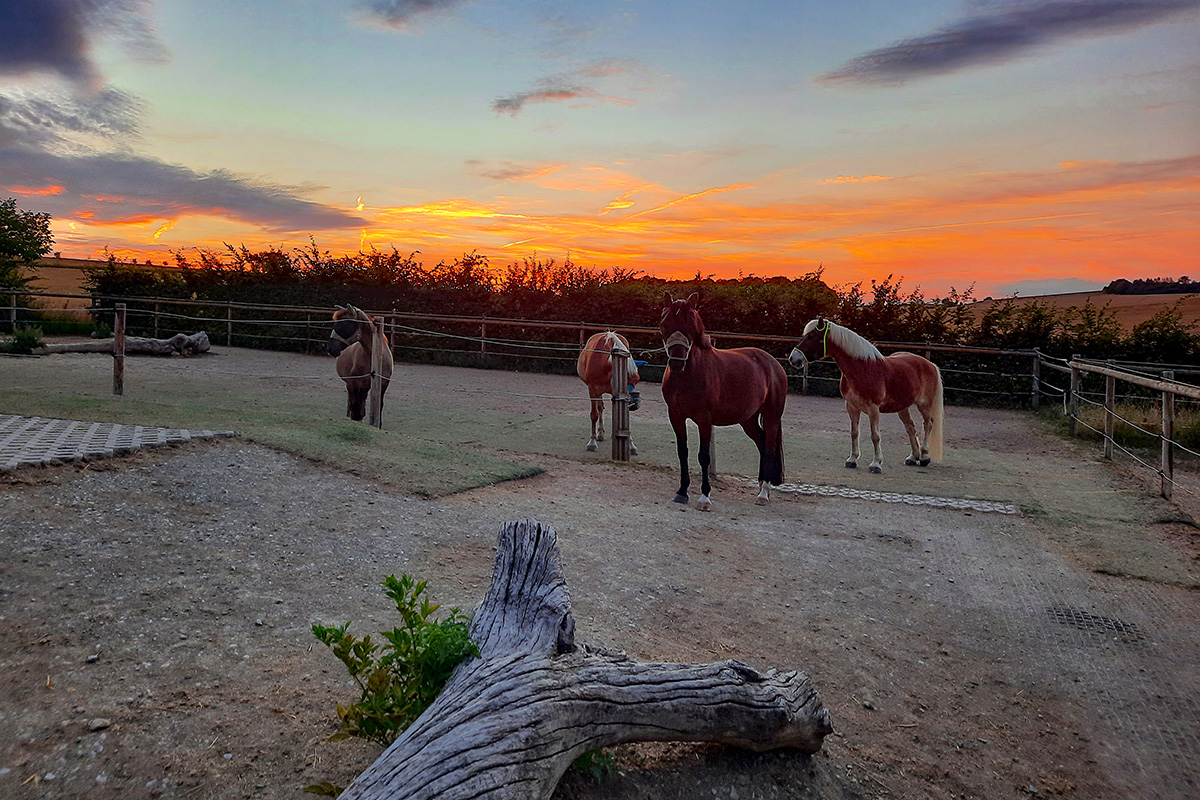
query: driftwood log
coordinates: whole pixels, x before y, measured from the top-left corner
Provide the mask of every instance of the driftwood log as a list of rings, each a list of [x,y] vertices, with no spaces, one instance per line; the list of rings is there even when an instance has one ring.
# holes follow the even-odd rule
[[[142,337],[125,337],[125,355],[177,355],[188,356],[209,352],[210,342],[205,330],[189,335],[181,333],[167,339],[161,339]],[[49,354],[75,352],[92,353],[113,353],[114,338],[72,343],[54,343],[45,345],[36,352],[40,354]]]
[[[807,675],[794,671],[761,673],[737,660],[703,665],[637,662],[623,655],[576,644],[567,588],[562,574],[554,529],[531,520],[506,523],[500,532],[497,557],[489,592],[472,619],[471,635],[482,655],[460,663],[436,701],[340,796],[345,800],[408,798],[531,800],[549,797],[571,762],[585,751],[617,743],[636,741],[711,741],[757,750],[792,748],[811,755],[832,730],[828,715]]]

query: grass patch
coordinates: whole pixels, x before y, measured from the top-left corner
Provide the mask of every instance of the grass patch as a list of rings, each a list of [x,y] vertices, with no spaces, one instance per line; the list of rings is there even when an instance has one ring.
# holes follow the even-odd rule
[[[124,396],[112,396],[111,358],[98,354],[76,354],[31,359],[0,359],[0,413],[192,429],[231,430],[245,439],[423,496],[441,496],[542,473],[541,467],[519,464],[479,448],[432,439],[445,430],[424,415],[425,409],[385,402],[383,431],[344,419],[345,397],[328,361],[283,354],[278,376],[260,376],[217,356],[197,359],[128,358]]]

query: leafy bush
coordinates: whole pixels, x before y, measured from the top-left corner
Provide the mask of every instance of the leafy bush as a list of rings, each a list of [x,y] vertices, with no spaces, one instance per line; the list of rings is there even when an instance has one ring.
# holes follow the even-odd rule
[[[387,644],[376,644],[369,635],[359,638],[347,632],[349,623],[334,627],[313,624],[312,631],[343,663],[361,691],[359,700],[347,707],[337,706],[341,730],[330,739],[359,737],[387,746],[430,705],[440,692],[454,667],[466,657],[479,655],[478,649],[468,636],[469,619],[455,607],[443,621],[435,621],[433,616],[440,606],[431,603],[425,595],[426,583],[404,574],[398,579],[391,574],[382,581],[386,593],[395,603],[403,625],[381,633]]]
[[[41,328],[18,326],[10,338],[0,341],[0,352],[5,352],[15,354],[29,355],[36,349],[43,345],[43,334]]]

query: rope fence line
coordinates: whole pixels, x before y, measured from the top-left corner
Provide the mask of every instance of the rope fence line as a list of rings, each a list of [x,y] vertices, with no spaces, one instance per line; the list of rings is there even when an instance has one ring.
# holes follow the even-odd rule
[[[876,343],[885,350],[923,351],[952,357],[957,354],[987,355],[992,358],[1032,359],[1030,372],[962,368],[949,364],[939,368],[946,375],[1009,381],[1015,387],[1010,390],[944,385],[944,391],[974,396],[1018,397],[1027,394],[1030,405],[1036,410],[1040,397],[1061,398],[1073,436],[1080,424],[1103,437],[1106,458],[1111,458],[1115,448],[1162,478],[1163,496],[1168,498],[1176,483],[1172,473],[1175,450],[1200,458],[1200,454],[1177,441],[1173,434],[1175,406],[1194,407],[1200,402],[1200,387],[1175,381],[1176,374],[1200,375],[1200,367],[1070,357],[1069,360],[1037,351],[1003,350],[926,343]],[[390,332],[393,352],[435,352],[485,361],[495,357],[547,362],[575,361],[588,331],[612,330],[614,326],[593,323],[368,311],[372,319],[383,319],[383,332]],[[332,310],[305,306],[275,306],[165,298],[94,297],[20,291],[13,295],[11,318],[15,326],[17,306],[15,294],[87,299],[96,305],[78,310],[93,316],[120,315],[122,332],[126,315],[141,319],[140,330],[152,327],[157,338],[160,323],[203,323],[218,327],[217,335],[224,332],[225,343],[275,341],[290,349],[301,344],[305,353],[322,345],[319,332],[333,327]],[[1146,436],[1159,439],[1162,451],[1162,465],[1155,467],[1112,439],[1116,421]],[[1164,422],[1161,432],[1150,431],[1114,409],[1116,401],[1152,402],[1160,406]],[[579,345],[562,341],[487,336],[488,326],[579,332]],[[797,337],[711,331],[712,337],[727,341],[773,343],[792,346]],[[1104,409],[1104,432],[1079,417],[1079,405]],[[1041,367],[1071,375],[1071,386],[1064,389],[1040,378]],[[589,399],[553,395],[459,389],[465,393],[501,394],[532,399]],[[1105,392],[1085,391],[1082,385],[1083,375],[1104,376],[1107,384]],[[423,346],[421,339],[478,344],[479,350]],[[631,348],[655,369],[666,367],[654,359],[664,348]],[[839,376],[810,375],[806,364],[801,377],[806,394],[809,380],[827,383],[839,381]],[[657,335],[657,328],[618,326],[624,333],[645,337]],[[1115,381],[1142,390],[1142,394],[1115,392]],[[479,326],[479,336],[452,331],[457,326]],[[204,307],[208,314],[183,313],[174,306]],[[422,319],[447,328],[440,331],[411,323]],[[280,376],[225,372],[239,377],[276,378]],[[276,330],[252,333],[246,328],[268,326]],[[375,371],[342,379],[376,378]],[[287,330],[303,329],[304,336],[284,335]],[[787,368],[788,359],[776,357]],[[307,378],[283,375],[292,380]],[[318,331],[317,340],[308,334]],[[1163,396],[1155,402],[1154,392]]]

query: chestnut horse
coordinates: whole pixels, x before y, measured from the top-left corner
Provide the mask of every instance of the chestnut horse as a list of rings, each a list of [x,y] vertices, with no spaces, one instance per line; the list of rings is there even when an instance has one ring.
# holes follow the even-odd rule
[[[603,394],[611,393],[612,367],[611,350],[617,341],[628,351],[628,341],[619,334],[610,331],[595,334],[588,339],[577,360],[577,375],[587,385],[591,402],[591,435],[586,450],[596,452],[598,441],[603,441],[605,437],[603,418],[604,405]],[[627,379],[631,394],[630,411],[635,411],[639,406],[638,393],[633,390],[640,378],[636,363],[631,355],[627,360]],[[630,455],[637,455],[637,450],[630,439]]]
[[[931,460],[941,460],[943,453],[943,386],[939,368],[923,357],[907,352],[896,352],[886,357],[869,341],[849,329],[822,318],[809,321],[804,330],[804,336],[792,351],[789,359],[794,366],[832,356],[841,371],[840,390],[850,417],[851,453],[844,466],[855,469],[859,458],[859,418],[864,412],[868,415],[875,454],[868,470],[874,474],[883,471],[878,426],[880,413],[898,413],[908,434],[912,451],[905,464],[911,466],[927,466]],[[920,442],[910,410],[911,405],[916,405],[924,421],[924,439]]]
[[[344,308],[338,307],[333,316],[333,327],[327,349],[329,355],[336,356],[336,371],[345,383],[348,395],[347,416],[356,421],[362,421],[366,415],[366,407],[371,383],[372,355],[375,327],[370,317],[365,312],[349,305]],[[384,335],[383,340],[384,347],[381,357],[381,400],[388,387],[394,364],[388,339]]]
[[[769,486],[783,483],[782,417],[787,394],[787,376],[780,363],[765,351],[752,347],[721,350],[713,346],[698,312],[696,292],[686,300],[673,300],[669,292],[664,292],[660,329],[668,359],[668,367],[662,383],[662,389],[676,437],[681,473],[680,487],[674,498],[674,502],[687,503],[690,480],[687,459],[688,454],[686,420],[691,419],[698,425],[700,437],[698,460],[701,468],[701,494],[696,507],[706,511],[711,509],[709,472],[712,426],[741,425],[760,452],[758,505],[769,502]]]

